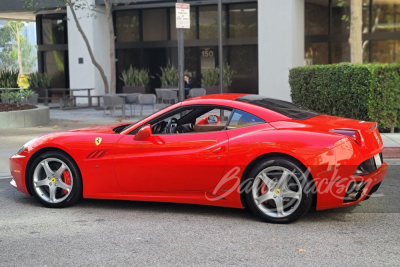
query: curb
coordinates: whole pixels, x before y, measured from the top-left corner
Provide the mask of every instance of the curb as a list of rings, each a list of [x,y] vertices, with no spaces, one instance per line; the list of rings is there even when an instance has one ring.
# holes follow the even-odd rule
[[[400,147],[384,147],[382,153],[383,153],[383,157],[384,159],[389,158],[400,158]]]

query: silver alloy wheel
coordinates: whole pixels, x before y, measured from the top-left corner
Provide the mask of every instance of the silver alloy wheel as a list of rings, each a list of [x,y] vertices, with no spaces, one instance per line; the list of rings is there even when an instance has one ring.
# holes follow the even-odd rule
[[[302,198],[302,186],[297,176],[293,172],[283,167],[277,166],[273,166],[264,169],[258,173],[254,181],[252,189],[252,194],[254,202],[259,209],[266,215],[276,218],[282,218],[291,214],[296,210],[300,203]],[[264,183],[266,186],[267,191],[263,193],[261,189]],[[267,203],[275,203],[275,207]],[[294,186],[298,190],[291,190]],[[291,184],[287,184],[290,180]],[[276,178],[271,178],[272,175]]]
[[[72,173],[68,167],[64,162],[59,159],[55,158],[48,158],[41,161],[36,167],[34,171],[33,179],[33,183],[34,189],[39,197],[45,201],[49,203],[59,203],[63,201],[70,195],[73,185]],[[67,170],[71,177],[71,185],[66,184],[63,180],[63,172]],[[50,166],[50,164],[54,165],[53,163],[59,163],[55,165],[59,165],[60,165],[57,170],[53,170]],[[59,193],[60,197],[57,199],[57,190],[58,188],[66,190],[66,192]]]

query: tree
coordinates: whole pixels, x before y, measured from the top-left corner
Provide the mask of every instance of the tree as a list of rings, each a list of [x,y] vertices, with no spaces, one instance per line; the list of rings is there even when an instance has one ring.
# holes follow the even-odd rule
[[[115,65],[116,61],[115,54],[115,37],[113,21],[112,14],[112,6],[118,4],[115,0],[111,5],[109,0],[103,0],[105,7],[105,12],[99,9],[97,5],[90,4],[85,0],[58,0],[58,8],[69,8],[76,26],[84,41],[93,65],[94,65],[99,72],[104,84],[105,93],[116,93],[116,69]],[[104,14],[107,16],[108,24],[108,29],[110,36],[110,73],[111,81],[109,85],[107,77],[103,68],[96,59],[94,55],[93,50],[90,44],[86,34],[83,30],[80,23],[77,13],[80,10],[86,10],[88,13],[87,17],[94,17],[96,12]],[[35,9],[37,10],[44,9],[44,6],[40,7],[36,1],[30,0],[26,0],[26,4],[25,8],[30,9]]]
[[[351,0],[350,9],[350,39],[349,37],[350,53],[351,63],[363,63],[363,52],[362,33],[363,35],[362,28],[362,0]],[[345,7],[347,4],[347,0],[339,0],[337,5],[340,7]],[[349,21],[349,17],[347,15],[343,15],[342,20]]]
[[[5,27],[8,27],[13,35],[14,40],[15,39],[17,46],[17,57],[19,68],[19,75],[22,75],[23,73],[23,67],[21,53],[21,38],[22,36],[20,32],[24,26],[25,25],[24,22],[12,21],[7,21],[7,23]]]
[[[362,0],[352,0],[351,3],[350,36],[349,40],[351,53],[351,63],[363,63],[363,57],[362,52],[363,54],[362,33]]]

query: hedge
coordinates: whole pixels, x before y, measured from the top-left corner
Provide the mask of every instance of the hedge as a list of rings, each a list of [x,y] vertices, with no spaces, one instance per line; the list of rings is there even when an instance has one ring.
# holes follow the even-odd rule
[[[289,81],[291,88],[292,102],[321,113],[367,121],[374,121],[378,122],[380,128],[393,128],[399,126],[400,104],[400,65],[396,64],[391,65],[383,64],[357,64],[344,63],[335,65],[318,65],[294,68],[290,70]]]

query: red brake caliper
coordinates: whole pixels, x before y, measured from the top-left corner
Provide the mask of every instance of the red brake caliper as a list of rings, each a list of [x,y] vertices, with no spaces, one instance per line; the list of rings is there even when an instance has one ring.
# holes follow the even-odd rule
[[[71,185],[71,177],[69,171],[65,170],[63,173],[64,181],[65,184],[70,185]],[[63,189],[64,194],[67,194],[68,192],[67,190]]]
[[[260,191],[261,195],[265,194],[268,190],[268,189],[265,183],[262,183],[261,188],[261,193]]]

